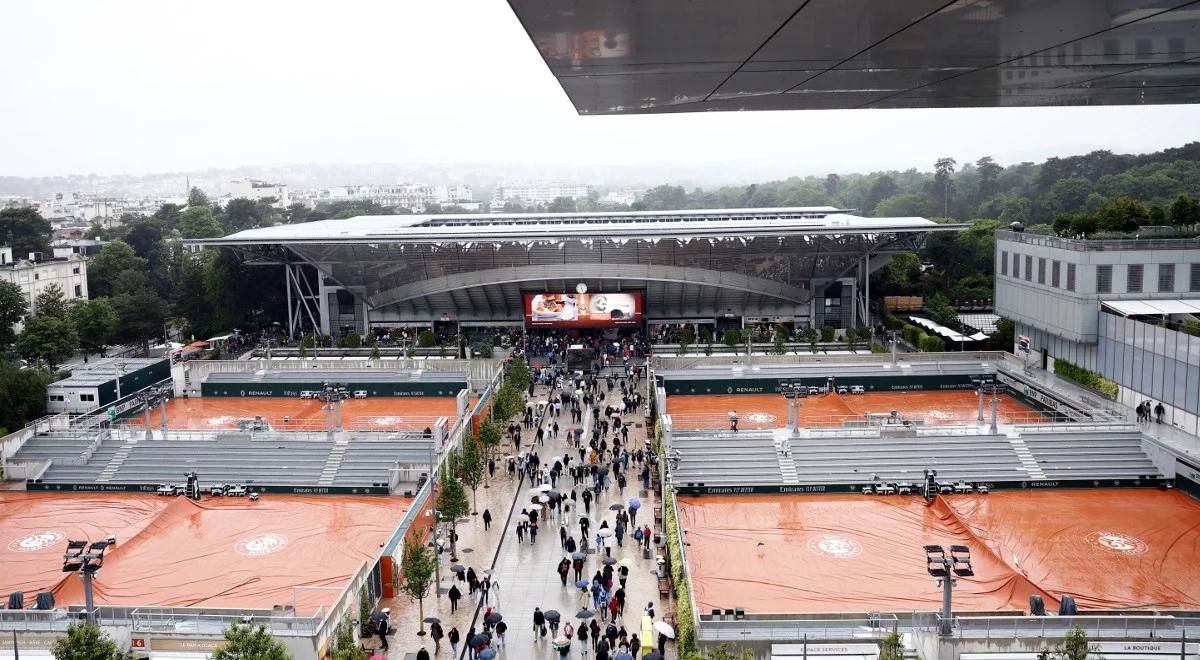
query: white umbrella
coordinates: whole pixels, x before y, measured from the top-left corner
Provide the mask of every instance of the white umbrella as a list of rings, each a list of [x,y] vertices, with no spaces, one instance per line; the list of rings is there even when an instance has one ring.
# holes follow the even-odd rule
[[[544,503],[543,504],[548,502],[550,498],[546,495],[540,495],[538,499],[540,503]]]
[[[605,538],[610,537],[614,534],[614,530],[611,528],[602,528],[597,532],[599,536]]]
[[[544,507],[540,504],[536,503],[532,503],[524,506],[525,508],[532,511],[536,511],[541,509]]]
[[[654,621],[654,629],[667,637],[673,639],[675,638],[675,629],[664,621]]]
[[[553,487],[549,484],[541,484],[536,490],[543,493],[550,491]]]

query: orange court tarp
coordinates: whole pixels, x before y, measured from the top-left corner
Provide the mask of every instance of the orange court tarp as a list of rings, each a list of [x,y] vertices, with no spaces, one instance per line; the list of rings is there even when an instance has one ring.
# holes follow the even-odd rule
[[[309,615],[340,596],[335,589],[293,589],[297,587],[345,587],[364,562],[372,561],[411,505],[411,499],[394,497],[264,495],[257,502],[242,498],[207,498],[198,503],[181,497],[117,493],[107,494],[0,492],[0,592],[24,591],[28,603],[41,591],[53,591],[59,605],[83,605],[83,589],[78,577],[60,572],[68,540],[100,541],[112,535],[118,542],[105,553],[104,565],[94,581],[95,601],[100,605],[266,609],[296,604],[298,614]]]
[[[1073,595],[1081,609],[1147,608],[1192,609],[1200,607],[1200,502],[1176,491],[1136,490],[997,491],[990,494],[940,497],[928,506],[921,497],[842,495],[789,495],[679,497],[681,527],[687,530],[689,565],[692,587],[700,612],[741,607],[750,613],[888,612],[940,610],[942,591],[927,573],[923,545],[968,545],[976,576],[960,578],[954,596],[955,609],[966,612],[1028,611],[1030,594],[1041,594],[1049,609],[1057,609],[1062,594]]]
[[[977,420],[978,398],[974,391],[964,390],[941,391],[873,392],[855,395],[824,394],[805,398],[801,406],[801,425],[807,427],[841,426],[843,421],[854,420],[861,421],[866,413],[887,414],[894,410],[907,419],[924,420],[926,424],[973,424]],[[787,417],[786,399],[780,394],[732,394],[728,395],[670,395],[667,399],[667,412],[675,422],[675,429],[702,428],[723,428],[728,426],[727,413],[736,412],[739,418],[739,429],[783,428]],[[1010,396],[1000,394],[998,404],[998,420],[1002,423],[1033,423],[1044,421],[1042,416]],[[985,419],[990,419],[990,397],[985,403]]]
[[[168,426],[173,429],[201,430],[236,429],[239,422],[261,417],[274,429],[292,431],[323,431],[326,427],[325,403],[316,399],[282,398],[194,397],[172,399],[167,404]],[[355,430],[420,431],[430,425],[430,418],[444,416],[454,418],[456,414],[456,401],[454,397],[378,397],[365,399],[349,399],[342,402],[342,418],[345,425]],[[151,424],[157,427],[161,421],[158,409],[151,412]],[[142,424],[143,416],[135,416],[129,421],[136,425]]]

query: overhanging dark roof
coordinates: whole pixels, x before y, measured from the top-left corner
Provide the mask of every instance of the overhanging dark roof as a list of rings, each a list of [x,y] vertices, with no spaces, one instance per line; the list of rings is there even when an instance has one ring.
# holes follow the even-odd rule
[[[1169,104],[1200,102],[1200,2],[1186,0],[509,0],[510,5],[580,114],[597,114],[742,110]]]

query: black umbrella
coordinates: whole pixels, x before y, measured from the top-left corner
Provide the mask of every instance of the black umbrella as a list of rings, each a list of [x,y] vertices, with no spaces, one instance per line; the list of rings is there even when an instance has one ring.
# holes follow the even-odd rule
[[[664,656],[657,651],[653,651],[645,656],[643,656],[643,660],[664,660]]]
[[[587,558],[587,554],[583,552],[578,551],[571,554],[571,558],[578,560],[583,560]]]
[[[589,619],[594,617],[594,613],[589,610],[583,609],[575,615],[577,619]]]
[[[486,633],[475,634],[468,642],[468,645],[474,648],[485,644],[489,644],[491,640],[490,634]]]
[[[438,617],[434,617],[430,616],[432,617],[427,617],[423,619],[424,623],[430,623],[428,624],[439,623],[440,625],[440,620]]]
[[[610,505],[609,509],[612,511],[617,511],[621,510],[625,508],[624,504],[619,503],[615,503]]]
[[[450,566],[450,570],[455,573],[463,573],[467,570],[466,567],[460,564],[454,564]]]
[[[601,561],[605,565],[613,565],[619,562],[618,560],[612,557],[606,557]]]
[[[560,620],[561,616],[559,612],[555,610],[549,610],[544,612],[544,616],[547,621],[555,622]]]
[[[502,621],[503,617],[501,614],[494,612],[487,615],[484,620],[486,624],[493,626]]]

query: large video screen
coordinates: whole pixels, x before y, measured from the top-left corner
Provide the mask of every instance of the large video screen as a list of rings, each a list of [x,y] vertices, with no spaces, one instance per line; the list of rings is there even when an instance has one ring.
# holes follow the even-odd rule
[[[642,297],[640,292],[628,293],[551,293],[525,294],[525,321],[529,327],[601,327],[638,325],[642,323]]]

